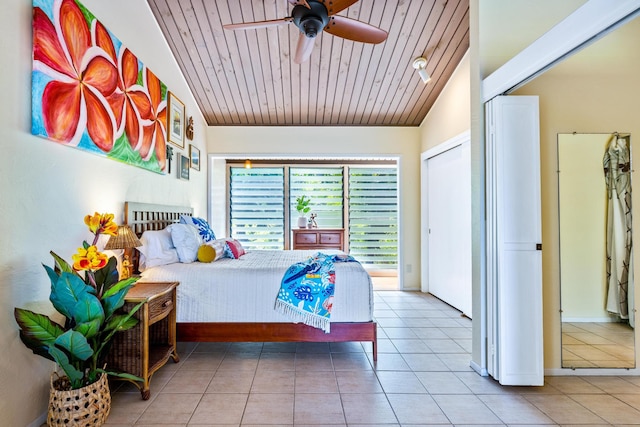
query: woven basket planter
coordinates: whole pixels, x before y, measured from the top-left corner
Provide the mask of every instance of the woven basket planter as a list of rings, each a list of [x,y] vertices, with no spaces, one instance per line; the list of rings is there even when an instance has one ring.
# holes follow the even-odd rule
[[[48,412],[47,425],[51,427],[65,426],[92,427],[102,426],[106,422],[111,406],[111,397],[106,373],[102,374],[98,380],[92,384],[79,389],[60,391],[69,380],[65,377],[59,377],[55,372],[51,377],[51,385]]]

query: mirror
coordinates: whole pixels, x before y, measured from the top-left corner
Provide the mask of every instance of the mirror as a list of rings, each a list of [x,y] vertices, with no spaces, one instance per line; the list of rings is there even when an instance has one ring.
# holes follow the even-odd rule
[[[631,220],[631,197],[630,134],[573,134],[558,134],[558,159],[561,303],[562,317],[562,368],[635,368],[633,290],[632,263]]]

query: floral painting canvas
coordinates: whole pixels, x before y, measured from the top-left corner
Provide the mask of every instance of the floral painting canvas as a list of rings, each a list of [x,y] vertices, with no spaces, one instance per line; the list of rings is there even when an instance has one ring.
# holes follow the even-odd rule
[[[32,133],[64,145],[72,146],[159,173],[167,173],[166,146],[167,88],[143,63],[112,34],[77,0],[33,0],[33,60],[32,83]]]

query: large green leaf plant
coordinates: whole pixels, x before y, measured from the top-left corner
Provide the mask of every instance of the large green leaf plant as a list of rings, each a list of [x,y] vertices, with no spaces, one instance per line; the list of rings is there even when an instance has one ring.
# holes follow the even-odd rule
[[[301,196],[296,198],[296,209],[300,216],[302,216],[309,212],[312,209],[309,205],[311,201],[307,196],[303,195]]]
[[[36,354],[56,362],[68,378],[71,389],[78,389],[94,382],[104,373],[134,380],[142,380],[130,374],[105,371],[105,360],[114,334],[131,328],[139,322],[133,316],[143,303],[139,304],[128,312],[120,310],[129,289],[134,286],[137,278],[119,279],[116,259],[97,251],[96,244],[100,234],[116,235],[117,226],[113,221],[113,214],[97,214],[85,216],[85,222],[95,237],[92,246],[85,241],[73,256],[74,264],[70,265],[53,251],[54,267],[44,266],[51,283],[50,300],[56,310],[65,317],[64,325],[56,323],[48,317],[23,308],[15,308],[14,315],[20,329],[20,337],[23,343]]]

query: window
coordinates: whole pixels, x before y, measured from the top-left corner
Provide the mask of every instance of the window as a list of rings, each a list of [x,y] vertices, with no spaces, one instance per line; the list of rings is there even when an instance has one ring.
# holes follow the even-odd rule
[[[257,168],[247,169],[233,166],[230,171],[230,224],[231,236],[240,241],[248,249],[284,249],[285,218],[284,199],[284,168]]]
[[[295,207],[297,197],[305,195],[311,199],[311,212],[317,213],[317,220],[320,228],[345,228],[348,251],[370,270],[396,270],[398,263],[398,224],[397,165],[372,165],[358,164],[346,166],[328,165],[286,165],[275,167],[268,165],[258,165],[254,163],[250,170],[235,164],[229,164],[229,235],[240,241],[248,249],[290,249],[290,230],[297,225],[298,214]]]
[[[379,269],[397,269],[398,229],[397,168],[349,167],[349,243],[350,253],[364,265]]]
[[[343,168],[308,168],[290,167],[289,179],[290,209],[291,212],[290,224],[297,225],[298,214],[295,208],[297,198],[304,195],[311,199],[310,210],[318,215],[319,226],[326,228],[343,228]]]

